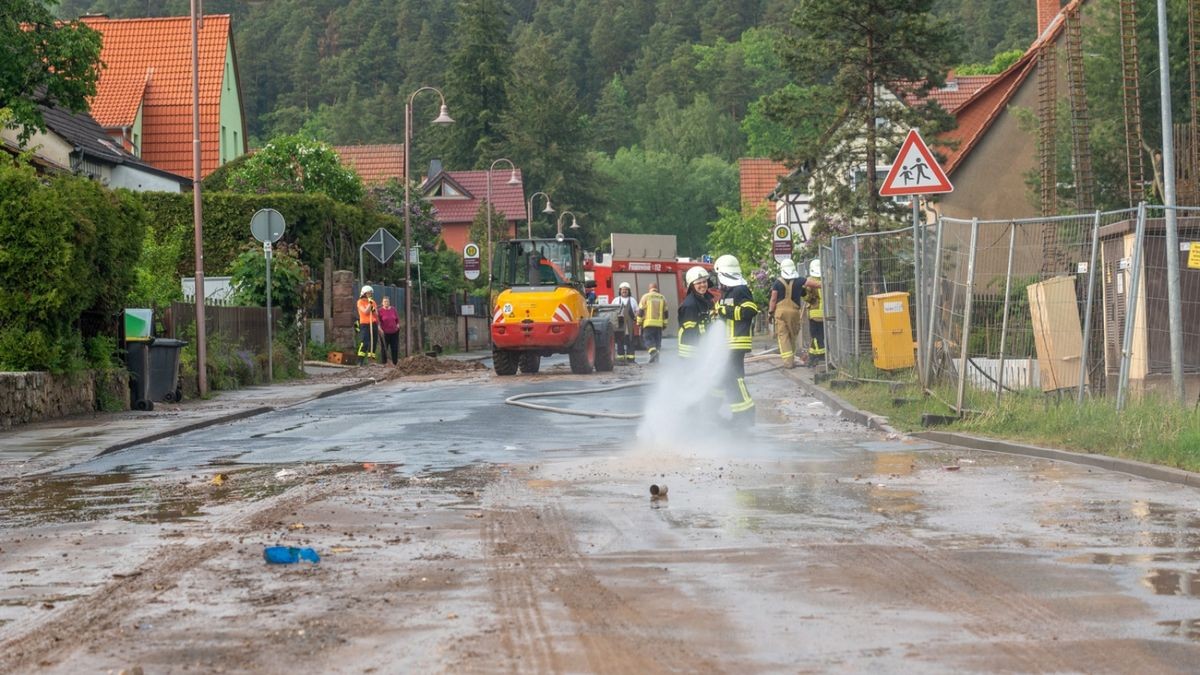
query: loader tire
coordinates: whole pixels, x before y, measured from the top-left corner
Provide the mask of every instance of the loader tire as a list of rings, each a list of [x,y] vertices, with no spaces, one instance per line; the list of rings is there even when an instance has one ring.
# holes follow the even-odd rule
[[[573,374],[590,374],[595,367],[596,345],[594,330],[590,323],[585,323],[580,337],[569,353],[570,367]]]
[[[613,332],[609,331],[599,341],[596,347],[595,364],[595,368],[597,372],[610,372],[614,370],[615,342],[615,337]]]
[[[519,358],[519,352],[511,350],[505,350],[497,349],[493,351],[493,359],[495,374],[502,376],[509,376],[514,375],[518,372]]]
[[[521,352],[519,359],[519,371],[526,374],[534,374],[538,373],[540,366],[540,361],[541,355],[536,352]]]

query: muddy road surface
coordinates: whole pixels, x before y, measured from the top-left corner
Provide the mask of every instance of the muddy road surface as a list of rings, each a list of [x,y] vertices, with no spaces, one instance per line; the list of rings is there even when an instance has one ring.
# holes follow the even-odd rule
[[[398,379],[364,390],[108,455],[58,473],[6,482],[0,489],[0,672],[399,673],[1194,672],[1200,660],[1200,521],[1196,490],[1063,463],[956,449],[885,436],[844,422],[777,370],[750,378],[760,424],[745,433],[680,404],[672,416],[636,420],[571,416],[504,406],[510,395],[620,384],[655,375],[645,367],[619,369],[616,376],[576,377],[550,362],[539,375],[497,378],[485,372]],[[540,399],[546,404],[627,414],[674,396],[631,386],[592,396]],[[314,548],[320,564],[267,565],[262,549],[277,544]],[[665,499],[651,499],[650,485],[668,486]]]

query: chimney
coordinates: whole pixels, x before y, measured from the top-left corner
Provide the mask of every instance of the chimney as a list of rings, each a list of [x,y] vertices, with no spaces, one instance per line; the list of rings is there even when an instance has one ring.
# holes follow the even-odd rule
[[[440,159],[436,158],[430,160],[429,170],[428,174],[428,178],[432,178],[443,170],[442,164]]]
[[[1061,0],[1037,0],[1037,35],[1041,36],[1057,16],[1061,9]]]

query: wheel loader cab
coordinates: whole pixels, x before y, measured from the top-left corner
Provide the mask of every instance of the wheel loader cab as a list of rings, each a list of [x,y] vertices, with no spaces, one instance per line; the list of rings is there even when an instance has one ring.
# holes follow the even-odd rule
[[[492,277],[503,287],[549,287],[570,286],[583,293],[582,262],[581,250],[577,240],[567,238],[562,241],[542,239],[528,240],[515,240],[499,243]]]

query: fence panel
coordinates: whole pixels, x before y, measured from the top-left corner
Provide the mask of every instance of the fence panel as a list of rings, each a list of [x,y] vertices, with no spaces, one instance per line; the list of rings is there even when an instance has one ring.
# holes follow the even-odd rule
[[[907,326],[913,339],[904,339],[904,349],[911,349],[918,333],[915,326],[916,316],[914,268],[914,249],[911,227],[887,232],[855,234],[833,238],[831,246],[822,252],[826,313],[826,334],[830,365],[842,375],[856,379],[896,381],[913,379],[914,371],[911,365],[899,366],[885,354],[877,356],[875,343],[872,339],[869,308],[872,296],[900,293],[906,294],[908,307]]]
[[[1181,361],[1185,402],[1194,406],[1200,397],[1200,250],[1193,252],[1192,247],[1200,248],[1200,208],[1184,207],[1169,210],[1162,206],[1148,206],[1142,248],[1142,262],[1136,302],[1137,306],[1130,346],[1128,394],[1135,397],[1150,393],[1173,399],[1176,393],[1172,377],[1172,352],[1176,350]],[[1168,280],[1168,258],[1175,255],[1179,277],[1179,310],[1173,318],[1170,311]],[[1166,224],[1168,215],[1174,215],[1178,234],[1177,249],[1173,252],[1167,249]],[[1129,232],[1111,232],[1104,240],[1112,243],[1115,251],[1118,240],[1128,248]],[[1171,340],[1171,327],[1179,326],[1180,345],[1174,346]]]
[[[1124,293],[1124,281],[1118,277],[1114,289],[1113,274],[1120,262],[1104,255],[1104,232],[1121,230],[1136,220],[1134,210],[1005,221],[972,221],[943,218],[940,224],[941,243],[931,273],[935,301],[930,319],[929,390],[954,410],[983,410],[1010,394],[1022,392],[1102,393],[1113,384],[1105,378],[1105,350],[1119,355],[1123,342],[1101,316],[1114,317],[1119,310],[1113,291]]]
[[[211,340],[214,336],[220,336],[235,349],[244,350],[259,354],[267,354],[267,318],[265,308],[249,307],[233,307],[205,305],[205,326],[207,338]],[[195,331],[196,309],[193,303],[173,302],[170,309],[171,320],[167,322],[168,337],[180,339],[194,339]],[[276,326],[279,326],[282,319],[282,309],[273,306],[272,313]]]

